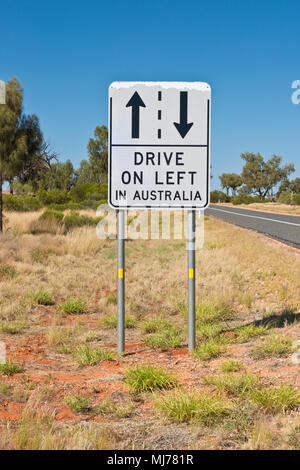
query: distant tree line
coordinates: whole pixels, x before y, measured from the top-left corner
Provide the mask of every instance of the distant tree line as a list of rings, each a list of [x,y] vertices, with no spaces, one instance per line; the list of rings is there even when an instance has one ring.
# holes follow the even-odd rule
[[[224,173],[220,176],[221,186],[226,192],[227,200],[231,199],[242,202],[251,201],[251,197],[259,201],[271,200],[270,201],[278,200],[282,202],[293,203],[293,198],[296,203],[300,202],[300,177],[290,181],[290,175],[295,171],[294,164],[290,164],[282,166],[282,157],[274,155],[266,161],[260,153],[254,153],[246,152],[241,154],[241,158],[245,162],[240,175],[233,173]],[[217,190],[213,196],[217,197],[219,192]]]
[[[70,159],[63,163],[58,161],[58,157],[45,140],[40,127],[39,119],[35,114],[27,115],[23,113],[23,92],[20,82],[14,77],[6,83],[6,104],[0,104],[0,233],[2,229],[2,218],[3,206],[2,187],[4,182],[8,182],[11,195],[15,194],[30,195],[39,193],[39,201],[43,191],[70,191],[76,187],[85,194],[89,187],[90,191],[103,197],[103,188],[96,188],[95,184],[101,185],[107,183],[108,163],[108,131],[105,125],[97,126],[94,132],[94,137],[89,140],[87,147],[88,159],[82,160],[78,169],[74,168]],[[64,199],[75,202],[70,195]]]

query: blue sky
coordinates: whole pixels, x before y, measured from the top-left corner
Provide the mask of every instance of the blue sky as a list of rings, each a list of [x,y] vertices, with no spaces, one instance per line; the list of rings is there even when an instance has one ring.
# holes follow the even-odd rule
[[[296,168],[295,176],[300,176],[300,105],[291,104],[292,82],[300,78],[300,1],[266,0],[237,1],[214,0],[210,1],[192,0],[112,0],[108,1],[84,0],[5,0],[1,0],[0,61],[0,78],[5,81],[14,76],[19,77],[25,92],[25,112],[39,115],[45,137],[59,153],[62,161],[70,158],[76,167],[86,155],[86,145],[96,125],[107,124],[107,97],[109,84],[116,80],[206,81],[212,86],[212,188],[220,187],[218,177],[222,172],[240,172],[242,165],[240,153],[246,151],[260,152],[266,157],[281,155],[286,163],[294,161]]]

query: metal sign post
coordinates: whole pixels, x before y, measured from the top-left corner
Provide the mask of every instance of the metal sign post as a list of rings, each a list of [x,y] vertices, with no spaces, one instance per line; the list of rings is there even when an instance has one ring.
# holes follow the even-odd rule
[[[120,355],[125,351],[125,210],[118,210],[117,212],[118,224],[117,222],[118,240],[117,267],[117,333],[117,350]]]
[[[188,347],[190,352],[194,351],[195,345],[195,210],[189,210],[188,213],[188,272]]]

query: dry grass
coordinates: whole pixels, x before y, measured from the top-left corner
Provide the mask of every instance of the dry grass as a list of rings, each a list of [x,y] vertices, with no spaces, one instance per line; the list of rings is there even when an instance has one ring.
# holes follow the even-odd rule
[[[274,408],[256,405],[266,397],[258,397],[254,404],[246,394],[229,393],[227,383],[218,388],[218,399],[234,408],[236,414],[231,417],[222,412],[222,421],[201,419],[200,405],[213,406],[209,401],[195,401],[200,418],[196,425],[211,424],[210,443],[206,442],[205,433],[200,433],[199,442],[192,436],[192,426],[187,432],[177,424],[172,424],[172,440],[166,441],[165,430],[155,407],[154,399],[145,394],[141,399],[134,397],[135,413],[110,413],[88,418],[106,421],[107,430],[104,434],[101,422],[84,422],[68,408],[64,401],[66,396],[89,396],[95,410],[108,399],[111,410],[128,410],[131,405],[130,389],[124,380],[125,371],[129,368],[145,365],[161,367],[171,376],[176,376],[183,388],[182,397],[187,397],[187,404],[192,417],[194,402],[190,397],[201,397],[204,377],[239,369],[237,363],[242,364],[243,374],[259,375],[269,388],[284,383],[299,387],[299,367],[291,362],[290,357],[269,355],[257,360],[250,352],[266,342],[273,333],[283,335],[292,343],[300,338],[300,328],[295,320],[300,309],[300,264],[298,251],[283,247],[258,234],[209,218],[205,223],[206,244],[196,255],[196,270],[199,357],[187,356],[186,344],[186,250],[183,241],[139,240],[126,242],[126,315],[134,321],[136,328],[126,328],[126,342],[129,354],[122,357],[111,356],[116,347],[116,329],[104,327],[116,315],[116,241],[97,239],[95,228],[75,229],[66,235],[33,235],[26,233],[29,225],[40,213],[9,214],[7,224],[12,228],[0,237],[0,321],[0,337],[8,346],[8,358],[21,366],[23,372],[11,375],[1,375],[1,388],[9,393],[4,406],[0,401],[0,448],[40,448],[125,448],[166,448],[170,444],[174,448],[218,448],[223,441],[225,448],[274,448],[278,445],[287,448],[296,448],[298,436],[296,426],[299,410],[280,406],[274,415]],[[181,345],[172,343],[154,350],[153,335],[159,339],[172,325],[180,335]],[[69,299],[82,299],[86,308],[81,315],[63,314],[58,309]],[[54,305],[34,303],[28,294],[39,291],[51,293]],[[259,426],[259,415],[254,427],[253,416],[261,411],[270,417],[270,432],[265,433]],[[278,444],[278,417],[292,420],[285,423],[284,440]],[[50,421],[41,422],[34,412],[45,406]],[[234,423],[235,429],[243,429],[243,444],[232,429]],[[23,414],[27,402],[31,403],[32,414]],[[268,331],[259,325],[259,320],[265,320]],[[172,392],[167,407],[173,410]],[[34,394],[40,401],[30,401]],[[111,428],[118,441],[111,438]],[[224,368],[225,361],[231,359],[230,364]],[[151,420],[151,433],[147,431]]]

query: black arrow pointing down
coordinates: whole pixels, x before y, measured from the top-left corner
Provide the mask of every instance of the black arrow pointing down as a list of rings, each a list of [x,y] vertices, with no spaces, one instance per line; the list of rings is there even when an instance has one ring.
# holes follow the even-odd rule
[[[188,123],[187,121],[188,107],[188,92],[186,91],[181,91],[180,94],[180,122],[178,123],[175,122],[173,123],[178,131],[182,138],[186,138],[185,137],[193,125],[193,123]]]

